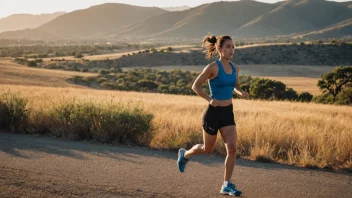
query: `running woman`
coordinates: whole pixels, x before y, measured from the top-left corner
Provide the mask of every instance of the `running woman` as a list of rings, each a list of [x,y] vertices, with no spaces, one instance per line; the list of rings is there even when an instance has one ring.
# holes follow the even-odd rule
[[[219,130],[226,147],[227,155],[225,162],[224,180],[220,192],[222,194],[234,196],[239,196],[243,193],[236,188],[235,184],[231,183],[231,178],[236,160],[236,148],[237,134],[236,125],[234,119],[233,106],[232,101],[233,91],[240,96],[247,99],[249,94],[239,89],[239,74],[240,68],[229,60],[233,59],[234,49],[234,45],[230,36],[221,36],[217,37],[213,36],[208,36],[204,38],[203,43],[206,47],[206,55],[207,59],[210,59],[217,54],[219,55],[219,59],[205,67],[201,74],[196,79],[192,87],[195,92],[209,103],[203,116],[203,144],[194,145],[190,150],[186,150],[183,148],[179,149],[177,162],[180,172],[184,172],[187,163],[193,155],[204,154],[210,154],[214,149],[218,132]],[[210,92],[210,97],[201,89],[202,84],[208,81]]]

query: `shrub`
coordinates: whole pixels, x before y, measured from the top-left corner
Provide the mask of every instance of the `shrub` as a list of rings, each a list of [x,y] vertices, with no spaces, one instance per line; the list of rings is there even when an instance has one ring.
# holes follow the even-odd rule
[[[79,71],[84,72],[88,72],[88,68],[83,68]]]
[[[100,84],[107,81],[107,79],[103,77],[99,78],[98,77],[97,82]]]
[[[116,84],[109,82],[104,82],[102,83],[101,84],[101,85],[103,88],[112,90],[117,88],[116,85]]]
[[[352,87],[346,87],[348,88],[344,88],[337,96],[337,101],[334,103],[341,105],[352,105]]]
[[[76,53],[75,58],[83,58],[84,56],[80,53],[78,54],[77,55]]]
[[[285,96],[287,100],[294,101],[298,100],[298,96],[297,92],[293,89],[292,88],[288,88],[286,91]]]
[[[310,102],[312,99],[313,97],[314,96],[307,92],[301,92],[303,93],[299,94],[298,99],[298,101],[305,102]]]
[[[83,139],[94,140],[98,142],[109,143],[115,142],[122,143],[132,143],[140,145],[149,145],[152,138],[152,123],[153,115],[146,112],[139,106],[135,106],[109,103],[110,104],[97,104],[90,102],[85,102],[72,100],[59,104],[58,106],[54,106],[50,113],[50,131],[59,136],[77,139]]]
[[[27,64],[27,66],[32,67],[36,67],[37,65],[38,64],[34,61],[29,61]]]
[[[2,94],[0,97],[0,129],[9,130],[11,131],[9,132],[22,132],[24,131],[27,124],[29,114],[29,110],[26,109],[28,101],[25,97],[23,97],[18,93],[7,92],[7,93]]]

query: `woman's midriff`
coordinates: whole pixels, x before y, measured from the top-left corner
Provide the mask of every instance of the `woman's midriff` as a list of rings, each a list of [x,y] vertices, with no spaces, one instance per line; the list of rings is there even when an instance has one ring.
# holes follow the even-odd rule
[[[219,105],[217,106],[227,106],[232,104],[232,99],[228,99],[230,100],[219,100]]]

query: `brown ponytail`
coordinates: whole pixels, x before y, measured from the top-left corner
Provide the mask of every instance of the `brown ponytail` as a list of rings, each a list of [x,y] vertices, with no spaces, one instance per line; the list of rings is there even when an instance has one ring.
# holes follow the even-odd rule
[[[220,47],[221,48],[226,39],[227,40],[232,40],[230,36],[221,36],[217,37],[213,35],[212,36],[208,36],[204,37],[203,41],[203,45],[207,48],[206,49],[204,52],[206,53],[206,57],[207,59],[211,59],[217,52],[216,46]]]

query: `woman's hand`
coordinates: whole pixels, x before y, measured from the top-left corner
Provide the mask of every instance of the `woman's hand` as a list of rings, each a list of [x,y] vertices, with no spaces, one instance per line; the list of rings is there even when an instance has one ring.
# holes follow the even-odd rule
[[[211,99],[209,103],[211,105],[214,107],[216,107],[221,103],[219,101],[215,99]]]
[[[241,96],[246,99],[250,98],[249,97],[249,94],[246,92],[242,92]]]

